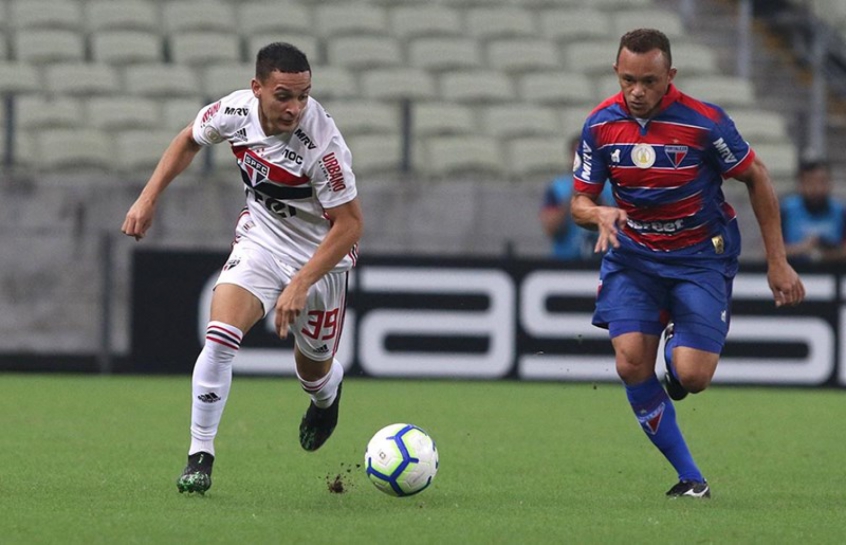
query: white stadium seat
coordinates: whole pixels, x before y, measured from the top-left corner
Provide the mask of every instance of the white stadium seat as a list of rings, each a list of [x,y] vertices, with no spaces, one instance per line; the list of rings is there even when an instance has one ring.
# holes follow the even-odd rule
[[[585,7],[544,10],[539,17],[543,36],[564,43],[580,40],[593,40],[614,39],[609,30],[611,25],[609,15],[598,10]]]
[[[408,64],[412,67],[433,71],[465,70],[483,67],[483,61],[479,45],[475,40],[461,37],[423,37],[412,40],[409,45],[408,56]]]
[[[327,57],[329,64],[349,68],[354,70],[381,67],[400,67],[403,63],[402,49],[396,38],[388,36],[341,36],[329,39],[327,46]]]
[[[560,105],[589,103],[596,100],[594,87],[590,78],[584,74],[580,73],[563,71],[542,71],[528,73],[521,76],[518,82],[519,95],[526,101],[535,103]]]
[[[185,128],[188,124],[193,122],[199,112],[205,104],[205,101],[192,98],[165,98],[156,100],[161,104],[162,116],[162,129],[170,130],[174,136],[179,131]]]
[[[352,155],[352,168],[357,177],[386,173],[396,172],[400,169],[402,161],[402,146],[401,139],[395,135],[359,134],[346,139]]]
[[[82,26],[83,15],[81,2],[70,0],[15,0],[9,3],[9,26],[16,29],[33,28],[45,28],[79,30]]]
[[[487,52],[488,65],[496,69],[514,73],[536,70],[559,70],[563,68],[556,45],[552,42],[547,40],[510,38],[494,40],[488,43],[486,48]]]
[[[457,175],[463,175],[471,177],[483,177],[489,180],[504,179],[505,165],[498,140],[492,137],[468,136],[446,136],[426,138],[423,144],[424,158],[420,164],[424,174],[436,177],[445,177]]]
[[[380,6],[358,3],[340,4],[319,5],[316,9],[315,24],[314,29],[323,37],[336,37],[346,35],[360,36],[365,35],[384,35],[388,33],[388,18],[386,9]]]
[[[161,130],[142,130],[135,129],[117,132],[113,137],[115,142],[115,155],[116,167],[122,171],[143,173],[149,175],[158,163],[163,153],[175,136],[174,132]]]
[[[199,98],[201,94],[199,79],[193,71],[182,66],[168,65],[132,65],[126,68],[125,75],[125,86],[128,94],[156,98],[189,97]]]
[[[613,34],[619,37],[631,30],[639,28],[657,28],[667,35],[672,42],[685,34],[681,19],[677,12],[665,9],[646,9],[640,8],[612,12]]]
[[[358,83],[352,71],[346,68],[326,65],[322,66],[316,66],[312,63],[312,88],[311,95],[321,102],[326,100],[348,98],[355,98],[360,96],[360,92]]]
[[[140,63],[161,63],[164,59],[164,45],[162,39],[158,34],[144,30],[133,30],[101,30],[93,33],[90,40],[91,45],[92,59],[96,62],[100,62],[124,66],[129,64]]]
[[[498,102],[511,101],[516,97],[514,86],[510,78],[501,72],[492,70],[474,70],[476,71],[454,72],[443,74],[440,78],[441,95],[446,99],[461,103],[474,104],[481,104]]]
[[[719,72],[717,61],[716,53],[714,49],[692,42],[679,39],[672,42],[671,51],[673,59],[673,64],[678,70],[678,77],[686,77],[689,75],[698,75],[715,74]]]
[[[150,0],[92,0],[84,4],[85,14],[85,25],[90,31],[109,30],[141,30],[151,32],[158,32],[162,28],[158,10],[158,3]]]
[[[274,42],[286,42],[295,46],[303,52],[307,57],[312,65],[322,62],[320,40],[312,34],[289,32],[267,32],[248,36],[246,39],[247,51],[247,61],[254,64],[257,54],[262,47]]]
[[[171,0],[167,2],[161,2],[162,12],[162,20],[164,32],[170,34],[187,31],[200,30],[216,31],[222,34],[237,34],[237,26],[234,5],[216,0],[201,1],[197,0]]]
[[[754,89],[750,81],[739,77],[711,75],[707,76],[685,78],[679,85],[681,91],[697,99],[713,103],[727,109],[738,106],[750,106],[754,104]]]
[[[313,19],[311,10],[304,6],[293,3],[279,2],[273,2],[265,0],[256,1],[239,2],[236,10],[239,34],[245,36],[268,33],[285,34],[283,33],[305,34],[313,33]]]
[[[789,137],[786,118],[781,113],[754,109],[736,109],[730,115],[742,136],[748,141],[754,145],[761,142],[778,143],[789,142]]]
[[[398,106],[372,101],[354,100],[356,101],[332,101],[322,103],[327,112],[332,116],[344,137],[359,134],[392,134],[398,137],[400,130],[400,118]]]
[[[227,63],[225,64],[213,64],[207,67],[202,71],[203,91],[204,96],[209,100],[216,100],[231,93],[236,90],[249,88],[252,80],[255,74],[255,63]]]
[[[534,181],[538,179],[548,180],[567,171],[572,168],[572,157],[566,157],[566,139],[562,137],[525,137],[509,141],[505,149],[507,153],[507,168],[512,178],[521,181]]]
[[[138,97],[116,96],[106,96],[102,97],[91,97],[86,100],[84,109],[87,123],[91,127],[107,131],[113,131],[135,129],[153,130],[159,128],[161,123],[161,108],[156,100]]]
[[[495,7],[468,8],[465,13],[465,27],[468,34],[472,37],[479,40],[486,40],[498,38],[532,37],[537,34],[534,16],[531,11],[515,6],[499,6]]]
[[[619,37],[615,40],[604,40],[580,41],[567,44],[565,50],[565,65],[569,70],[594,75],[602,75],[613,74],[613,67],[619,45]]]
[[[472,107],[449,102],[415,102],[412,109],[412,117],[411,121],[412,133],[415,138],[440,135],[461,134],[474,134],[477,130],[477,124]]]
[[[112,142],[108,135],[101,130],[78,128],[42,129],[38,131],[37,140],[38,146],[33,151],[36,155],[32,155],[25,161],[37,170],[54,171],[64,171],[72,169],[86,169],[109,170],[115,168],[116,160],[114,155]]]
[[[41,92],[43,89],[40,74],[33,65],[21,62],[0,62],[0,94],[7,94]]]
[[[365,99],[379,99],[392,101],[405,99],[422,100],[434,98],[436,94],[436,83],[433,76],[425,70],[396,68],[394,69],[379,69],[369,70],[360,75],[361,93]]]
[[[14,59],[35,64],[42,63],[65,62],[83,61],[85,57],[85,43],[84,36],[80,33],[72,30],[52,29],[30,29],[16,31],[13,38]]]
[[[80,104],[79,100],[62,97],[54,98],[47,98],[40,95],[19,96],[14,100],[16,127],[23,131],[34,131],[58,128],[78,128],[84,124],[83,117],[83,109]]]
[[[799,155],[796,146],[789,142],[784,143],[770,143],[752,144],[753,149],[765,164],[771,176],[780,180],[788,180],[794,178],[797,170]]]
[[[553,108],[530,104],[489,105],[482,112],[482,134],[503,139],[511,139],[529,136],[547,137],[552,136],[560,136],[561,126]]]
[[[458,36],[462,34],[463,30],[461,15],[458,10],[444,6],[428,5],[412,5],[397,7],[390,11],[390,30],[393,35],[406,39],[421,37],[442,36]]]
[[[63,63],[48,66],[45,75],[47,91],[56,96],[77,96],[81,97],[88,96],[114,94],[118,93],[121,89],[119,74],[113,66],[103,63]]]
[[[235,35],[224,35],[211,31],[192,31],[173,34],[169,39],[171,57],[174,63],[195,66],[201,66],[222,63],[235,63],[241,61],[241,49],[240,38]]]

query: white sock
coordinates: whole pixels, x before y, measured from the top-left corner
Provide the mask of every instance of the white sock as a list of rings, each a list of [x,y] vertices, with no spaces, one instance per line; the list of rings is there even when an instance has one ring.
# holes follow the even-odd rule
[[[211,321],[207,327],[205,344],[195,364],[192,379],[191,445],[189,449],[189,455],[201,451],[215,455],[214,441],[230,389],[232,380],[232,362],[240,346],[242,333],[238,328],[221,322]]]
[[[337,388],[343,379],[344,375],[344,371],[342,365],[336,360],[334,360],[327,375],[315,381],[305,381],[298,375],[302,387],[310,396],[315,405],[320,408],[327,408],[334,402],[337,392]]]

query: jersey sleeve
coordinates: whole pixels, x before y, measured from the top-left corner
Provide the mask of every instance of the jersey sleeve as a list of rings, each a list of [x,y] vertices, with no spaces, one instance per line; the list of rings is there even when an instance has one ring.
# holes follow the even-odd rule
[[[723,178],[730,178],[742,173],[751,165],[755,155],[754,151],[748,143],[742,137],[738,131],[733,120],[720,108],[716,107],[718,114],[711,133],[711,144],[712,152]]]
[[[227,139],[226,128],[223,121],[225,116],[221,115],[221,111],[222,99],[208,105],[201,109],[194,121],[193,126],[193,138],[197,144],[204,146],[208,146],[222,142]]]
[[[602,158],[602,153],[599,149],[588,119],[583,128],[581,142],[576,152],[573,165],[574,187],[575,192],[584,193],[596,197],[602,193],[605,181],[608,177],[607,165]]]
[[[336,134],[332,139],[320,158],[316,161],[310,176],[317,197],[323,207],[328,208],[336,207],[351,201],[357,196],[357,191],[355,178],[352,168],[352,154],[341,136]]]

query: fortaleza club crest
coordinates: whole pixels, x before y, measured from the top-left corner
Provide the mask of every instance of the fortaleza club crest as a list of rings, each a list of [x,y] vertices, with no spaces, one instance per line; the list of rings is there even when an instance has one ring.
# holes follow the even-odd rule
[[[674,166],[674,168],[678,168],[684,159],[687,154],[689,149],[688,146],[678,145],[665,145],[664,148],[665,153],[671,162]]]

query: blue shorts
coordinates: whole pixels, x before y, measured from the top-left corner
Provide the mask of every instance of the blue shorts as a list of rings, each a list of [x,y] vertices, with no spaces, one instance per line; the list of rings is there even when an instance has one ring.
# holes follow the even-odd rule
[[[592,324],[608,329],[612,338],[625,333],[636,332],[659,336],[669,321],[673,321],[676,346],[684,346],[720,354],[724,345],[730,322],[730,301],[734,276],[715,269],[685,265],[669,267],[654,265],[633,267],[605,256],[600,274],[601,285],[597,297]]]

